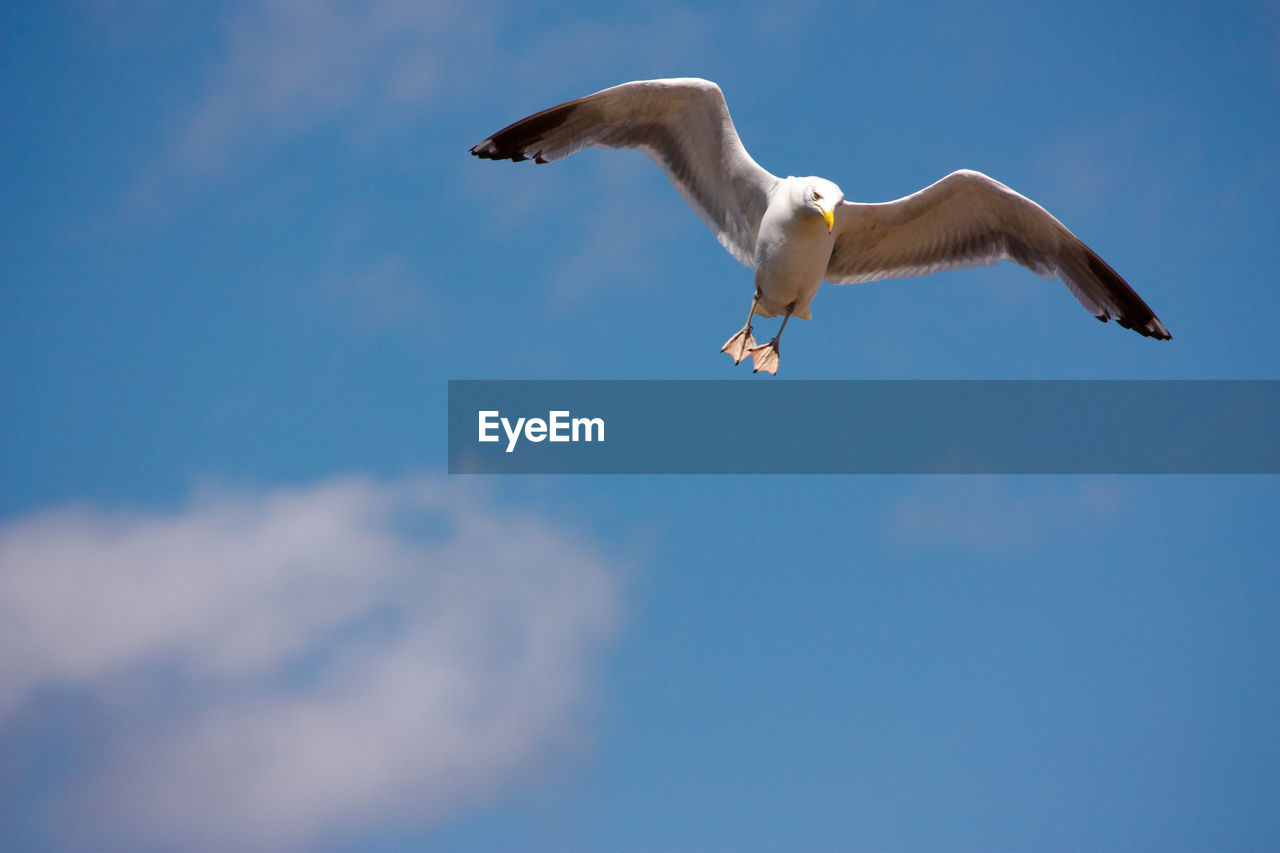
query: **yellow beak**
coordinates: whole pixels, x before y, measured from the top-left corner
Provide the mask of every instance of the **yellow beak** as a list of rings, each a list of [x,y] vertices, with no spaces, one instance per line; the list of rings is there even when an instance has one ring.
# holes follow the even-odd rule
[[[822,209],[822,215],[828,227],[828,233],[832,231],[834,223],[834,208],[829,209]]]

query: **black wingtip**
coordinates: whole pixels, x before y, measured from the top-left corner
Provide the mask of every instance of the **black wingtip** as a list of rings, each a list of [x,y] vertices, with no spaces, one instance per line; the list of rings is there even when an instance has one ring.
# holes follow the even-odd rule
[[[469,149],[470,153],[475,156],[482,159],[500,159],[500,156],[492,144],[492,139],[488,139],[477,144]]]
[[[1114,303],[1115,308],[1110,314],[1122,328],[1130,329],[1144,336],[1158,340],[1170,340],[1172,336],[1163,324],[1140,296],[1104,261],[1091,251],[1086,251],[1086,257],[1090,272],[1103,284]],[[1110,318],[1105,308],[1101,315],[1094,315],[1104,323]]]
[[[529,160],[531,155],[536,163],[550,162],[541,156],[541,148],[547,135],[562,125],[579,106],[580,99],[547,109],[518,121],[504,128],[471,149],[472,154],[483,159],[521,161]]]
[[[1152,313],[1150,317],[1144,324],[1140,325],[1129,322],[1125,317],[1115,316],[1116,323],[1123,328],[1134,331],[1146,337],[1158,340],[1171,340],[1172,335],[1158,318]],[[1097,318],[1105,322],[1109,320],[1108,316],[1104,314]]]

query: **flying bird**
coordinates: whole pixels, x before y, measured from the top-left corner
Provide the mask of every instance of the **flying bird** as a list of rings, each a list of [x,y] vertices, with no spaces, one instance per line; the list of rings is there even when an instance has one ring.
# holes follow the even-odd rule
[[[549,108],[515,122],[474,146],[470,152],[479,158],[547,163],[559,160],[587,146],[638,149],[655,161],[732,256],[754,270],[755,289],[746,324],[721,347],[737,364],[750,354],[754,370],[777,374],[780,338],[791,316],[810,319],[810,304],[822,282],[845,284],[919,276],[940,271],[994,264],[1007,258],[1050,280],[1059,277],[1090,314],[1157,339],[1170,339],[1170,333],[1136,292],[1102,259],[1038,204],[982,173],[962,169],[905,198],[883,203],[850,203],[838,185],[821,177],[777,177],[759,166],[742,146],[719,86],[705,79],[681,78],[629,82]],[[776,337],[759,346],[751,333],[754,317],[784,317]]]

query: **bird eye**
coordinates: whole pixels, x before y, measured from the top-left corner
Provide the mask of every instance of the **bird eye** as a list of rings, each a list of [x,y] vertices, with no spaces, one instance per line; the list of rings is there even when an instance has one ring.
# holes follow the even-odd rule
[[[813,200],[820,201],[822,198],[821,194],[815,190],[813,193]]]

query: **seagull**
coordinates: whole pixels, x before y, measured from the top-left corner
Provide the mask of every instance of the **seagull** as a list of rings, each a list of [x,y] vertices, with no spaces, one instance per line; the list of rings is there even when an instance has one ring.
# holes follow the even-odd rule
[[[755,372],[777,373],[780,337],[791,317],[811,319],[810,304],[822,282],[848,284],[909,277],[1012,260],[1047,279],[1060,278],[1085,309],[1104,322],[1113,319],[1121,326],[1158,340],[1172,336],[1143,300],[1111,267],[1041,206],[981,172],[962,169],[911,195],[885,203],[850,203],[838,185],[819,176],[778,178],[757,164],[740,142],[721,89],[713,82],[692,77],[629,82],[545,109],[508,126],[469,149],[477,158],[552,163],[588,146],[637,149],[653,159],[730,254],[754,271],[755,289],[746,324],[721,347],[738,364],[750,354]],[[751,333],[754,317],[784,317],[776,337],[759,346]]]

